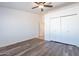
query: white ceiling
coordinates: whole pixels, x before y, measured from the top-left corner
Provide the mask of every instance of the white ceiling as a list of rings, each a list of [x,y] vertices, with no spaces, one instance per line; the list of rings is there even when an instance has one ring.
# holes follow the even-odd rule
[[[3,7],[11,8],[25,11],[34,13],[38,14],[43,13],[45,13],[56,8],[57,8],[67,5],[72,4],[72,2],[52,2],[51,6],[52,5],[55,7],[49,8],[44,8],[44,11],[42,13],[41,10],[39,8],[33,9],[32,10],[33,4],[33,2],[0,2],[0,6]]]

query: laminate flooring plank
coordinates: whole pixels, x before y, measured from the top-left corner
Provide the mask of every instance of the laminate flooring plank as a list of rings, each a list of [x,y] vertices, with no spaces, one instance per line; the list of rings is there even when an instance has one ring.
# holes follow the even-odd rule
[[[43,56],[50,48],[50,44],[49,42],[47,46],[46,43],[43,49],[40,49],[40,52],[35,56]],[[43,52],[42,53],[42,51],[43,51]]]
[[[47,51],[41,56],[50,56],[51,53],[53,48],[55,47],[55,43],[54,42],[50,42],[50,45],[48,51]]]
[[[37,39],[33,39],[31,40],[23,41],[23,42],[16,44],[5,47],[3,48],[6,48],[0,51],[0,55],[5,55],[3,56],[8,55],[15,55],[20,52],[26,49],[30,48],[35,45],[38,45],[42,40]],[[33,42],[33,43],[32,44],[32,42]],[[16,46],[15,47],[15,45],[16,45]]]
[[[62,44],[55,43],[53,48],[51,50],[50,56],[59,56],[63,54],[60,54],[62,49],[61,45],[62,47]]]
[[[24,53],[23,55],[31,55],[29,56],[33,55],[33,56],[39,53],[41,49],[45,48],[44,47],[44,44],[48,44],[43,42],[43,44],[41,44],[35,48],[29,51]]]
[[[14,44],[10,45],[11,46],[1,47],[0,50],[0,56],[79,56],[79,47],[72,45],[65,44],[52,41],[53,42],[47,41],[45,41],[37,38],[33,38],[33,39],[28,40]]]
[[[31,50],[36,49],[34,48],[38,47],[38,45],[34,45],[34,46],[29,47],[31,48],[26,49],[23,51],[15,55],[19,56],[20,54],[20,56],[25,54],[26,53],[31,52]],[[40,42],[39,45],[43,44],[43,42]]]

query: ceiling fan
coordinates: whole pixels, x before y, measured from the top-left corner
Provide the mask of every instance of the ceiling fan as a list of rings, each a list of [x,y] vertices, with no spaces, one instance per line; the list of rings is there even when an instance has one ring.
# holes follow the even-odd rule
[[[39,8],[42,10],[40,11],[44,11],[44,7],[53,7],[53,5],[48,5],[51,3],[47,4],[46,3],[48,2],[34,2],[35,5],[34,6],[32,9]]]

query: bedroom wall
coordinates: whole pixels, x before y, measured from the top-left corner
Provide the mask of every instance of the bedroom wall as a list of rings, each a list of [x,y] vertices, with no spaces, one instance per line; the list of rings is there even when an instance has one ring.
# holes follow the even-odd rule
[[[39,22],[41,18],[41,16],[37,14],[34,14],[27,12],[19,10],[6,8],[2,7],[0,7],[0,47],[6,46],[12,44],[17,43],[15,42],[20,42],[26,40],[40,36],[39,35]]]

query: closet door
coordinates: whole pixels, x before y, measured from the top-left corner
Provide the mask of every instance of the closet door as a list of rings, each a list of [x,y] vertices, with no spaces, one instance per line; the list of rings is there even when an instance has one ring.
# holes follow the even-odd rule
[[[62,34],[61,42],[70,44],[75,45],[79,45],[79,15],[70,15],[72,16],[61,17],[61,25],[62,23],[61,28],[61,36]]]
[[[60,33],[61,35],[60,30],[60,18],[58,17],[56,18],[52,18],[50,21],[50,32],[49,30],[50,34],[50,40],[53,41],[60,41]]]

